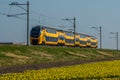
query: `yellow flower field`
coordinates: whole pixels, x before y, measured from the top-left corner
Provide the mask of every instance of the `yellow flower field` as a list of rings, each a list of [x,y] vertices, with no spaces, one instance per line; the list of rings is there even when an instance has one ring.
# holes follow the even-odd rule
[[[22,73],[12,73],[0,75],[0,80],[77,80],[75,79],[80,80],[91,80],[89,79],[94,80],[99,80],[97,79],[104,80],[120,80],[120,60],[116,60],[112,61],[100,62],[85,64],[71,66],[67,66],[58,68],[51,68],[39,70],[29,70]]]

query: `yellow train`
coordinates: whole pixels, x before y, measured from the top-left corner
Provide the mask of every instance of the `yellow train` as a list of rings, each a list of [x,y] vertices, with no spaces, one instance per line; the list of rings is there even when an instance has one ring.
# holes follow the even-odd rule
[[[30,37],[30,43],[33,45],[51,45],[66,46],[71,46],[75,47],[73,46],[80,47],[86,47],[93,48],[97,48],[98,44],[98,42],[97,38],[96,38],[92,36],[87,35],[78,33],[75,34],[75,36],[74,35],[74,33],[72,32],[61,30],[56,29],[43,26],[35,26],[37,27],[33,27],[31,30]],[[75,37],[75,39],[73,38]]]

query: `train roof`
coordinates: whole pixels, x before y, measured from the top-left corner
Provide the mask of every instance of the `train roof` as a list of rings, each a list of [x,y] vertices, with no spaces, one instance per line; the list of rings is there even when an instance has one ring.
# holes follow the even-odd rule
[[[63,30],[54,28],[43,26],[40,27],[44,28],[51,29],[64,32],[72,33],[74,32]]]
[[[43,28],[52,29],[58,31],[60,31],[69,33],[73,33],[75,32],[63,30],[54,28],[43,26],[39,25],[34,27],[39,27]],[[91,37],[96,39],[96,37],[94,36],[89,35],[81,33],[75,33],[78,35],[82,35]]]
[[[43,26],[41,27],[44,28],[56,30],[58,31],[59,29],[49,27]]]

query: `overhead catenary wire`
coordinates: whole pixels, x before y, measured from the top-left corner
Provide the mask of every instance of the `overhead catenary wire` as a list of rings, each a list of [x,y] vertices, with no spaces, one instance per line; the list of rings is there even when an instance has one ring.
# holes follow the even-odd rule
[[[26,22],[26,19],[21,17],[15,16],[14,17],[18,19],[25,20]]]
[[[22,9],[26,11],[28,10],[24,8],[19,5],[15,5]]]
[[[48,15],[43,14],[43,13],[39,12],[38,11],[36,12],[36,11],[30,9],[30,14],[31,16],[30,17],[31,24],[38,23],[38,24],[47,25],[54,28],[60,28],[59,26],[63,26],[64,24],[62,24],[62,20],[56,17],[48,16]],[[4,16],[7,16],[11,14],[12,10],[14,10],[14,9],[12,9],[14,7],[10,6],[9,11],[8,11],[8,14],[5,13],[0,13],[0,15],[4,15]],[[18,15],[14,16],[15,18],[17,18],[17,19],[25,20],[26,18],[22,16],[17,16]],[[26,10],[27,10],[19,5],[17,5],[18,7],[21,8],[21,9]],[[62,25],[61,24],[62,24]],[[66,29],[67,29],[67,28]]]
[[[61,25],[63,21],[60,19],[55,17],[48,16],[40,12],[36,12],[36,11],[30,9],[30,14],[34,16],[35,19],[35,15],[37,17],[36,20],[38,20],[39,23],[42,23],[43,22],[43,24],[48,24],[48,23],[51,24],[52,26],[55,26],[58,27],[61,26]],[[60,24],[59,26],[57,25],[57,23]],[[53,23],[55,23],[53,24]],[[41,19],[42,19],[42,20]],[[61,24],[60,23],[61,23]],[[56,25],[57,25],[57,26]]]
[[[33,10],[30,9],[30,14],[31,16],[30,17],[31,23],[32,21],[36,23],[36,22],[43,25],[45,24],[46,26],[46,24],[51,26],[58,27],[62,25],[57,26],[55,25],[60,24],[60,19],[58,18],[49,16],[37,11],[37,12]],[[0,15],[2,15],[7,16],[13,14],[10,12],[15,11],[17,11],[13,9],[13,6],[10,6],[10,7],[7,14],[5,13],[0,13]],[[25,16],[24,18],[20,16],[15,16],[15,18],[23,20],[25,20]],[[27,10],[19,5],[16,6],[24,10]],[[37,15],[36,16],[36,14],[37,14]]]
[[[30,9],[30,12],[32,12],[40,16],[42,16],[52,19],[60,19],[58,18],[49,16],[44,14],[40,12],[36,12],[36,11]]]

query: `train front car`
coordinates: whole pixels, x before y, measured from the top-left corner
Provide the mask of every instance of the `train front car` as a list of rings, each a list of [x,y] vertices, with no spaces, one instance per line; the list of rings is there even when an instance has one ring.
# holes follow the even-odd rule
[[[35,26],[37,27],[33,27],[31,30],[30,37],[30,43],[33,45],[38,45],[39,43],[39,39],[41,32],[41,27],[39,26]]]

